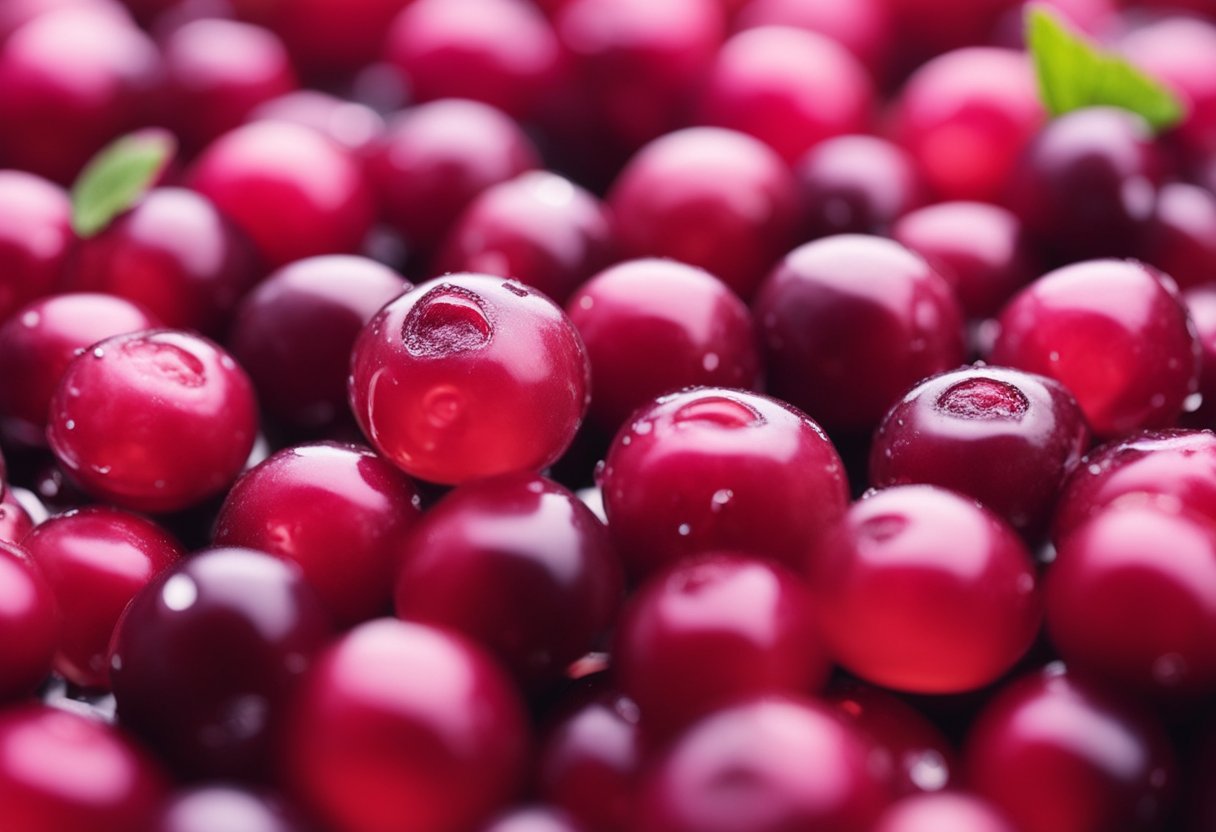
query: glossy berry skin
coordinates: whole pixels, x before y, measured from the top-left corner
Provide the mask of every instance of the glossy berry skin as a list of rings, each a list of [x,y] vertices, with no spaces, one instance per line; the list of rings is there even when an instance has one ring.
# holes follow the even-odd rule
[[[884,79],[891,60],[892,22],[884,0],[855,0],[849,3],[839,3],[828,0],[752,0],[743,5],[734,19],[734,27],[738,30],[770,25],[791,26],[808,30],[829,38],[849,50],[870,72],[877,79]]]
[[[1189,317],[1194,327],[1201,349],[1200,371],[1197,393],[1199,398],[1197,407],[1194,398],[1184,401],[1184,411],[1177,422],[1181,427],[1198,428],[1216,427],[1216,286],[1202,285],[1188,290],[1183,294]]]
[[[1136,832],[1160,828],[1174,787],[1174,767],[1168,742],[1154,715],[1138,704],[1054,667],[1013,682],[990,700],[971,729],[966,746],[966,775],[969,786],[1003,812],[1019,832],[1105,832],[1116,829]]]
[[[631,577],[640,578],[688,556],[707,551],[736,551],[773,559],[799,570],[808,547],[840,518],[848,501],[847,483],[837,450],[812,420],[788,405],[761,395],[718,388],[696,388],[660,398],[621,428],[609,450],[601,479],[610,532]]]
[[[1216,272],[1216,194],[1202,187],[1174,181],[1161,188],[1155,211],[1144,232],[1138,257],[1169,275],[1184,289],[1211,283],[1212,277]]]
[[[110,0],[9,0],[0,11],[0,44],[24,24],[46,13],[65,8],[87,7],[109,11],[120,17],[126,16],[126,9]]]
[[[60,276],[73,236],[70,225],[70,201],[65,191],[57,185],[38,176],[17,170],[0,170],[0,320],[6,319],[19,307],[58,288]]]
[[[846,135],[825,140],[811,149],[800,159],[795,167],[806,209],[806,237],[812,239],[842,233],[885,233],[895,220],[924,201],[925,191],[919,173],[908,154],[895,144],[877,137],[861,135]]]
[[[165,513],[191,506],[227,487],[241,470],[253,446],[257,425],[256,400],[249,379],[224,350],[202,337],[172,330],[150,330],[106,339],[74,358],[65,370],[51,402],[47,439],[59,463],[86,491],[127,509]]]
[[[99,721],[43,705],[32,704],[0,711],[0,803],[5,809],[5,832],[50,832],[54,830],[91,830],[95,832],[126,832],[147,828],[167,790],[165,779],[151,758],[119,731]]]
[[[426,626],[385,619],[366,623],[346,634],[324,652],[297,692],[279,761],[290,791],[324,823],[352,832],[463,832],[505,806],[517,789],[527,753],[528,736],[522,706],[507,676],[490,657],[458,635]]]
[[[782,832],[794,829],[830,829],[842,832],[866,832],[886,802],[885,788],[869,771],[869,749],[864,740],[823,705],[796,697],[768,697],[741,703],[719,711],[698,722],[673,743],[643,781],[634,829],[638,832]]]
[[[3,497],[0,501],[0,543],[19,544],[35,525],[35,521],[25,506],[15,497],[12,488],[6,488]]]
[[[612,222],[603,204],[591,193],[563,177],[547,172],[533,171],[491,187],[475,198],[456,222],[437,255],[432,271],[435,275],[453,272],[475,272],[514,278],[562,304],[581,283],[614,260],[614,236]]]
[[[226,346],[250,375],[265,413],[284,425],[313,432],[349,418],[346,389],[351,350],[360,331],[385,304],[409,288],[410,284],[390,268],[366,258],[349,255],[325,255],[294,262],[273,273],[242,299],[233,317]]]
[[[538,806],[514,810],[502,815],[480,828],[479,832],[584,832],[585,827],[563,811]]]
[[[615,432],[633,411],[665,393],[693,386],[758,389],[760,378],[759,350],[749,309],[726,285],[703,270],[671,260],[647,258],[620,263],[591,278],[567,303],[566,310],[586,345],[592,369],[592,398],[588,418],[605,430]]]
[[[359,336],[352,352],[351,401],[359,425],[379,452],[411,475],[436,483],[452,484],[500,473],[540,469],[553,462],[571,442],[587,407],[589,365],[583,345],[569,319],[550,300],[516,282],[485,275],[457,274],[423,283],[396,299],[377,314]]]
[[[207,199],[194,192],[177,188],[163,188],[150,191],[131,211],[116,219],[102,233],[78,242],[65,276],[64,286],[73,291],[106,293],[133,301],[152,313],[163,325],[215,335],[224,329],[239,298],[263,276],[250,243]]]
[[[864,67],[841,44],[813,32],[784,26],[765,26],[737,33],[724,42],[706,76],[699,101],[698,116],[702,123],[738,130],[754,136],[773,148],[788,164],[795,164],[809,149],[825,139],[844,134],[867,132],[874,95],[871,81]]]
[[[794,175],[776,154],[760,142],[738,132],[716,128],[690,128],[666,135],[645,146],[623,169],[608,194],[608,206],[615,215],[621,254],[626,257],[667,257],[708,270],[745,298],[751,297],[765,273],[796,240],[801,212]]]
[[[373,197],[357,159],[345,148],[307,127],[286,122],[256,121],[227,132],[205,148],[192,167],[188,177],[189,185],[211,200],[219,210],[251,238],[264,261],[273,268],[309,256],[357,251],[370,228],[374,217]]]
[[[286,702],[314,655],[331,636],[331,623],[321,603],[295,567],[260,551],[223,547],[199,553],[163,572],[134,598],[115,630],[110,661],[112,685],[120,722],[140,736],[180,773],[189,778],[265,779]]]
[[[1197,389],[1199,344],[1187,319],[1186,309],[1172,282],[1153,269],[1132,261],[1100,260],[1065,266],[1040,278],[1015,296],[999,315],[1000,332],[989,356],[989,361],[1051,377],[1065,385],[1076,398],[1095,436],[1114,439],[1139,429],[1170,426],[1178,416],[1187,397]]]
[[[841,665],[863,679],[900,691],[941,694],[976,689],[997,680],[1026,652],[1038,631],[1042,611],[1034,565],[1028,550],[1009,526],[971,500],[932,486],[899,486],[875,493],[850,507],[843,522],[814,548],[807,568],[825,645]]]
[[[968,367],[933,377],[914,387],[885,417],[870,448],[869,483],[876,488],[913,483],[932,484],[973,497],[1021,531],[1033,536],[1046,528],[1064,478],[1075,468],[1089,444],[1089,432],[1082,414],[1071,394],[1058,382],[1029,373],[996,367]]]
[[[963,363],[962,314],[947,282],[921,258],[894,242],[864,235],[838,235],[803,245],[789,253],[765,280],[752,306],[763,346],[770,392],[804,410],[831,432],[860,433],[872,430],[898,398],[919,380]]]
[[[43,572],[63,614],[64,625],[54,670],[77,686],[106,690],[109,686],[109,647],[117,621],[131,599],[157,575],[185,554],[178,543],[161,527],[137,515],[109,507],[95,506],[60,514],[40,523],[22,543]]]
[[[643,728],[650,737],[670,737],[696,719],[732,702],[767,693],[808,694],[822,688],[831,666],[819,636],[813,602],[800,577],[780,565],[733,554],[711,554],[677,564],[650,577],[631,600],[617,627],[613,652],[613,674],[622,692],[639,705]]]
[[[946,792],[939,794],[931,794],[908,797],[890,806],[877,822],[872,832],[1018,832],[1009,820],[992,805],[981,799],[962,793]]]
[[[213,832],[218,829],[226,829],[235,832],[305,832],[306,828],[295,812],[285,808],[279,800],[233,786],[215,785],[203,785],[179,791],[162,807],[156,820],[149,828],[150,832]]]
[[[27,552],[14,543],[0,542],[0,656],[0,700],[17,699],[30,693],[49,676],[54,655],[59,646],[62,632],[61,615],[51,588],[38,566],[31,560]]]
[[[283,121],[311,128],[364,159],[370,154],[372,146],[383,137],[387,127],[384,120],[377,112],[366,105],[314,90],[300,89],[266,101],[251,111],[248,120]]]
[[[50,403],[58,382],[77,353],[97,342],[113,336],[161,326],[159,319],[144,307],[126,299],[96,292],[68,292],[34,301],[18,310],[0,325],[0,412],[3,416],[5,434],[22,445],[44,447]]]

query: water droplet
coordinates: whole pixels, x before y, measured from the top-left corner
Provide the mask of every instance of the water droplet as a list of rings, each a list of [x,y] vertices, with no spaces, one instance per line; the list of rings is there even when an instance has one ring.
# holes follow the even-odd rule
[[[677,531],[680,536],[688,536],[691,531],[691,526],[687,523],[682,523],[678,526]]]
[[[621,442],[622,446],[627,446],[631,444],[632,440],[630,436],[627,434],[621,438]]]
[[[1194,413],[1203,405],[1203,397],[1201,393],[1196,392],[1189,395],[1185,398],[1183,408],[1185,413]]]
[[[719,356],[715,353],[710,352],[703,357],[702,364],[703,367],[706,372],[713,372],[718,369],[720,362]]]
[[[92,356],[96,359],[100,359],[104,358],[105,352],[104,348],[100,347],[95,347],[92,351]]]
[[[34,310],[31,310],[26,312],[22,315],[20,320],[22,324],[28,328],[35,328],[40,322],[41,318],[40,313]]]
[[[1089,474],[1096,476],[1101,474],[1102,470],[1101,466],[1095,463],[1092,463],[1087,466],[1087,470]]]
[[[96,466],[94,470],[95,470],[98,475],[105,476],[112,472],[112,467],[109,465],[104,465],[100,466]]]
[[[648,435],[652,430],[652,423],[646,420],[639,420],[633,424],[631,428],[634,433],[641,436]]]
[[[734,493],[729,489],[721,489],[714,492],[711,498],[711,511],[716,513],[722,510],[733,498]]]
[[[587,294],[580,298],[578,305],[582,310],[590,310],[594,305],[594,299]]]
[[[933,750],[928,750],[916,756],[909,768],[909,778],[922,790],[931,792],[940,790],[946,786],[949,778],[949,770],[941,754]]]
[[[76,428],[76,424],[74,420],[70,419],[65,422],[65,430],[71,431]]]
[[[162,600],[166,607],[175,611],[182,611],[188,609],[197,601],[198,593],[196,583],[186,574],[177,574],[170,578],[163,587],[161,592]]]
[[[538,481],[532,481],[525,488],[530,492],[536,494],[540,494],[544,492],[544,487],[542,483]]]
[[[1054,363],[1059,362],[1060,358],[1060,353],[1054,350],[1049,353],[1048,357],[1049,361]]]

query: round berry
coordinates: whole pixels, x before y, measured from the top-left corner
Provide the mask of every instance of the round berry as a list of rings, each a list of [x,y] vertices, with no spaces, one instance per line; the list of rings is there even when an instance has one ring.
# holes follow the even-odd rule
[[[946,792],[947,793],[912,796],[899,801],[888,808],[871,832],[1018,832],[1009,820],[992,805],[983,800],[967,794]]]
[[[380,114],[364,104],[314,90],[301,89],[269,100],[250,111],[248,121],[281,121],[307,127],[316,131],[353,153],[366,165],[374,147],[385,136],[386,124]]]
[[[279,800],[233,786],[205,785],[190,788],[179,792],[166,802],[153,825],[149,828],[150,832],[215,832],[221,829],[233,832],[304,832],[305,828],[296,813],[282,806]]]
[[[795,169],[806,206],[806,237],[812,239],[843,233],[886,233],[894,221],[924,201],[924,185],[909,156],[899,146],[880,138],[864,135],[845,135],[823,141],[807,152],[798,162]]]
[[[822,0],[751,0],[742,3],[733,25],[738,30],[772,25],[796,27],[818,33],[838,43],[850,52],[878,79],[884,78],[890,66],[894,31],[885,0],[852,0],[848,4]]]
[[[0,170],[0,321],[9,318],[17,308],[58,288],[62,270],[74,237],[70,224],[71,207],[69,199],[63,188],[32,174],[15,170]]]
[[[1198,287],[1211,283],[1216,271],[1216,194],[1203,187],[1186,183],[1175,182],[1165,185],[1160,191],[1154,214],[1148,222],[1138,254],[1140,258],[1169,275],[1183,288]]]
[[[53,591],[37,565],[33,563],[26,551],[15,544],[4,542],[0,544],[0,700],[15,699],[29,694],[49,675],[54,655],[59,648],[62,633],[60,613]]]

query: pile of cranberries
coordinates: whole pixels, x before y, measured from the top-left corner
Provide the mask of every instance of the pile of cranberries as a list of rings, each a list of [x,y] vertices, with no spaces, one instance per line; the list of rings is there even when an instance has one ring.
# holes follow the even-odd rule
[[[0,0],[0,832],[1216,832],[1216,1],[1040,0],[1065,25],[1155,77],[1183,106],[1179,123],[1158,130],[1134,110],[1103,105],[1050,114],[1023,41],[1021,0]],[[96,180],[101,151],[134,132],[166,150],[148,181]],[[115,203],[95,228],[80,221],[98,195]]]

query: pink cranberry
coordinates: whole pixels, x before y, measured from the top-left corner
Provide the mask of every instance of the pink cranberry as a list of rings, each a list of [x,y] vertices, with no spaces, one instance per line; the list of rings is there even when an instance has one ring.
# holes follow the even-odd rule
[[[42,705],[27,705],[0,712],[0,806],[4,807],[5,832],[48,832],[52,830],[90,830],[94,832],[131,832],[148,828],[168,787],[163,776],[145,752],[112,727],[86,717]]]
[[[899,801],[888,808],[871,832],[1018,832],[1005,816],[989,803],[981,799],[967,794],[946,792],[947,793],[912,796]]]
[[[479,832],[584,832],[585,827],[563,811],[545,807],[538,806],[519,809],[503,814],[479,829]]]
[[[32,174],[14,170],[0,170],[0,322],[6,319],[19,307],[58,288],[61,273],[73,236],[70,225],[71,206],[67,195],[60,187]]]
[[[408,473],[431,482],[453,484],[494,474],[543,468],[555,461],[571,442],[587,408],[589,365],[578,332],[558,307],[542,295],[515,282],[485,275],[459,274],[421,284],[390,303],[362,330],[352,353],[351,400],[359,424],[377,450]]]
[[[631,423],[623,426],[610,448],[602,475],[604,500],[612,536],[631,576],[638,579],[685,557],[707,551],[736,551],[775,559],[800,570],[809,546],[841,517],[848,500],[846,477],[837,450],[812,420],[786,404],[757,394],[718,388],[700,388],[665,396],[639,412]]]
[[[1216,285],[1199,285],[1184,292],[1184,299],[1201,348],[1200,371],[1197,394],[1198,400],[1193,396],[1184,401],[1184,411],[1179,420],[1179,424],[1186,427],[1199,428],[1216,427]]]
[[[304,832],[305,827],[294,811],[287,808],[277,799],[232,786],[205,785],[194,787],[178,792],[162,808],[149,832],[216,832],[223,829],[232,832]]]
[[[154,330],[109,338],[77,356],[65,370],[51,402],[47,439],[61,466],[87,491],[120,506],[140,511],[168,512],[191,506],[227,487],[241,470],[251,450],[257,429],[257,411],[253,388],[245,374],[224,350],[202,337],[171,330]]]
[[[352,152],[362,157],[370,154],[372,146],[383,138],[386,128],[383,118],[368,106],[314,90],[297,90],[264,102],[249,112],[249,121],[283,121],[311,128]]]
[[[288,122],[256,121],[230,131],[212,142],[196,160],[189,178],[192,187],[202,193],[250,237],[267,263],[274,267],[308,256],[356,251],[370,229],[374,215],[373,199],[360,165],[348,150],[309,128]]]
[[[1155,211],[1145,230],[1139,255],[1143,260],[1167,273],[1183,288],[1195,287],[1211,283],[1216,272],[1216,195],[1205,188],[1184,183],[1169,183],[1161,189]]]
[[[61,619],[54,593],[37,565],[31,561],[27,552],[14,544],[0,541],[0,700],[13,699],[27,695],[49,675],[54,655],[59,648],[61,636]],[[0,766],[0,782],[5,774]]]
[[[615,217],[623,257],[667,257],[707,269],[745,298],[750,297],[766,272],[795,242],[801,214],[794,176],[779,157],[763,144],[743,134],[717,128],[691,128],[663,136],[643,148],[620,173],[608,195],[608,204]]]
[[[735,20],[735,28],[739,30],[771,25],[790,26],[809,30],[835,41],[850,51],[870,72],[877,79],[885,78],[891,62],[890,54],[894,33],[886,0],[851,0],[847,4],[832,0],[752,0],[743,5]]]
[[[501,810],[517,791],[527,752],[528,736],[522,706],[507,677],[489,656],[459,636],[423,625],[380,619],[362,625],[341,638],[320,657],[297,693],[284,737],[280,765],[292,792],[324,822],[347,832],[462,832]]]
[[[9,36],[24,24],[44,14],[62,9],[72,9],[85,8],[110,12],[119,17],[125,16],[126,12],[123,6],[112,0],[8,0],[0,6],[0,45],[4,42]]]
[[[888,408],[918,380],[963,363],[962,314],[948,284],[925,261],[893,241],[862,235],[838,235],[803,245],[788,254],[764,282],[752,307],[767,357],[766,367],[770,392],[806,411],[830,431],[867,432],[877,425]]]
[[[35,521],[30,512],[16,495],[11,487],[6,487],[3,497],[0,501],[0,543],[19,544],[35,526]]]
[[[394,270],[366,258],[347,255],[326,255],[298,261],[279,269],[243,298],[234,315],[227,343],[234,357],[248,371],[268,415],[288,426],[314,431],[349,418],[346,389],[351,350],[360,331],[383,306],[411,286]]]
[[[1169,810],[1175,770],[1166,736],[1152,714],[1108,689],[1096,687],[1070,673],[1051,668],[1010,684],[989,701],[971,729],[966,748],[966,774],[969,785],[1008,817],[1018,832],[1106,832],[1116,829],[1134,831],[1157,829]]]
[[[1073,393],[1096,437],[1113,438],[1144,428],[1169,426],[1181,413],[1185,399],[1197,389],[1200,346],[1187,319],[1186,309],[1172,282],[1153,269],[1132,261],[1098,260],[1069,265],[1043,276],[1015,296],[999,314],[1000,331],[989,357],[992,362],[1055,378]]]
[[[924,187],[918,171],[905,151],[886,140],[871,136],[847,135],[828,139],[815,146],[800,159],[796,167],[807,215],[807,236],[812,239],[842,233],[886,233],[894,221],[924,201]]]

